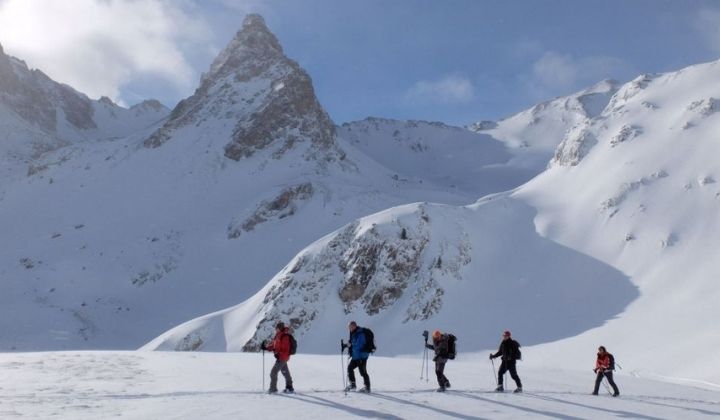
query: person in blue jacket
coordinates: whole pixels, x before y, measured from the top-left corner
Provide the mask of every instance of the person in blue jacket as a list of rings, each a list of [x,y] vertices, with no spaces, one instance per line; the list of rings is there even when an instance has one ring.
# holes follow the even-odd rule
[[[358,391],[369,393],[371,388],[369,376],[367,372],[367,361],[371,352],[366,351],[366,339],[365,330],[357,325],[356,321],[351,321],[348,326],[350,334],[349,339],[349,343],[344,345],[343,349],[348,346],[351,360],[347,369],[349,381],[346,391],[356,389],[356,383],[354,371],[357,367],[364,382],[364,387]]]

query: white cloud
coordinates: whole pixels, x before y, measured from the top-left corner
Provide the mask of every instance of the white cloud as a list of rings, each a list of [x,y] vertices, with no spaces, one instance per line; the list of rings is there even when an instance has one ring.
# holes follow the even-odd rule
[[[716,53],[720,53],[720,10],[716,9],[702,9],[697,15],[695,22],[695,27],[705,40],[708,46]]]
[[[567,54],[562,54],[552,51],[548,51],[532,64],[531,77],[528,83],[538,96],[554,96],[568,93],[572,90],[584,87],[604,79],[616,77],[629,71],[627,64],[619,58],[606,56],[590,56],[577,58]]]
[[[207,42],[211,36],[208,25],[201,20],[191,17],[184,8],[192,8],[192,3],[184,1],[156,0],[80,0],[62,1],[40,0],[0,0],[0,41],[7,52],[24,60],[32,67],[40,69],[54,79],[68,84],[92,97],[108,96],[116,100],[120,97],[121,87],[135,77],[153,75],[168,79],[180,90],[188,90],[195,82],[195,73],[183,53],[182,48]]]
[[[439,80],[433,81],[417,81],[406,93],[406,98],[409,102],[418,103],[446,104],[465,103],[471,101],[474,97],[474,87],[471,81],[465,77],[458,75],[448,75]]]

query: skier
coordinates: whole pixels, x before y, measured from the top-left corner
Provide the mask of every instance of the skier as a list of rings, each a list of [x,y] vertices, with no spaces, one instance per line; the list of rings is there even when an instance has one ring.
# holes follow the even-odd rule
[[[267,346],[264,340],[260,347],[264,350],[273,351],[276,361],[271,370],[270,375],[270,385],[268,393],[273,394],[277,392],[278,371],[282,373],[284,377],[286,386],[283,393],[294,393],[293,382],[287,364],[290,358],[291,344],[289,333],[289,328],[286,327],[283,322],[276,323],[276,333],[272,342]]]
[[[498,373],[498,385],[495,391],[500,392],[504,391],[503,380],[503,376],[508,370],[512,378],[515,382],[517,387],[514,392],[518,393],[522,392],[522,384],[516,370],[516,361],[522,358],[519,348],[520,344],[511,337],[510,331],[504,331],[503,335],[503,339],[500,344],[498,351],[494,354],[490,354],[490,360],[500,356],[502,361]]]
[[[600,346],[598,350],[595,368],[593,370],[596,374],[596,379],[594,389],[592,395],[598,395],[600,384],[605,376],[614,392],[611,396],[615,397],[619,396],[619,390],[613,379],[613,370],[615,369],[614,356],[608,352],[606,350],[604,346]]]
[[[370,353],[367,347],[367,339],[365,329],[358,326],[355,321],[351,321],[348,326],[349,332],[349,343],[343,345],[342,349],[349,347],[348,353],[352,359],[347,368],[349,383],[345,390],[347,391],[356,389],[356,383],[354,369],[358,368],[364,382],[364,388],[360,389],[359,392],[371,393],[370,380],[367,370],[367,362]]]
[[[445,392],[446,388],[450,388],[450,382],[444,374],[444,370],[449,354],[449,336],[446,334],[442,334],[439,330],[435,330],[432,335],[433,344],[426,343],[425,346],[429,349],[434,350],[435,354],[433,360],[435,363],[435,371],[439,387],[436,392]]]

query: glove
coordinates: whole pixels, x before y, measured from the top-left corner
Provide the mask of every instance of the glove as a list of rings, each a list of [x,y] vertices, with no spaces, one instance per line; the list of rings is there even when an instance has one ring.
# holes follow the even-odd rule
[[[349,344],[343,343],[341,343],[341,350],[343,350],[343,351],[350,346],[347,345]]]
[[[264,341],[262,342],[261,343],[260,348],[263,350],[267,350],[267,347],[265,341]]]
[[[490,360],[494,359],[493,355],[491,354],[490,353],[489,358]]]

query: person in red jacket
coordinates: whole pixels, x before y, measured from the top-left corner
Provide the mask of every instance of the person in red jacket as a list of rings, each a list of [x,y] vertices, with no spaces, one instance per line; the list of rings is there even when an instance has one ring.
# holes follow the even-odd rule
[[[598,395],[600,384],[605,376],[606,377],[613,390],[613,397],[619,396],[619,390],[613,379],[613,371],[615,367],[614,359],[613,355],[606,351],[605,346],[600,346],[598,350],[595,368],[594,371],[597,374],[594,389],[592,395]]]
[[[274,338],[271,343],[267,346],[264,341],[260,347],[264,350],[273,351],[276,361],[271,370],[270,375],[270,387],[267,393],[277,393],[277,388],[278,372],[282,373],[285,379],[286,387],[283,392],[288,393],[293,393],[294,391],[292,378],[287,364],[290,358],[291,344],[289,334],[289,328],[286,327],[283,322],[278,322],[276,326],[276,333]]]

